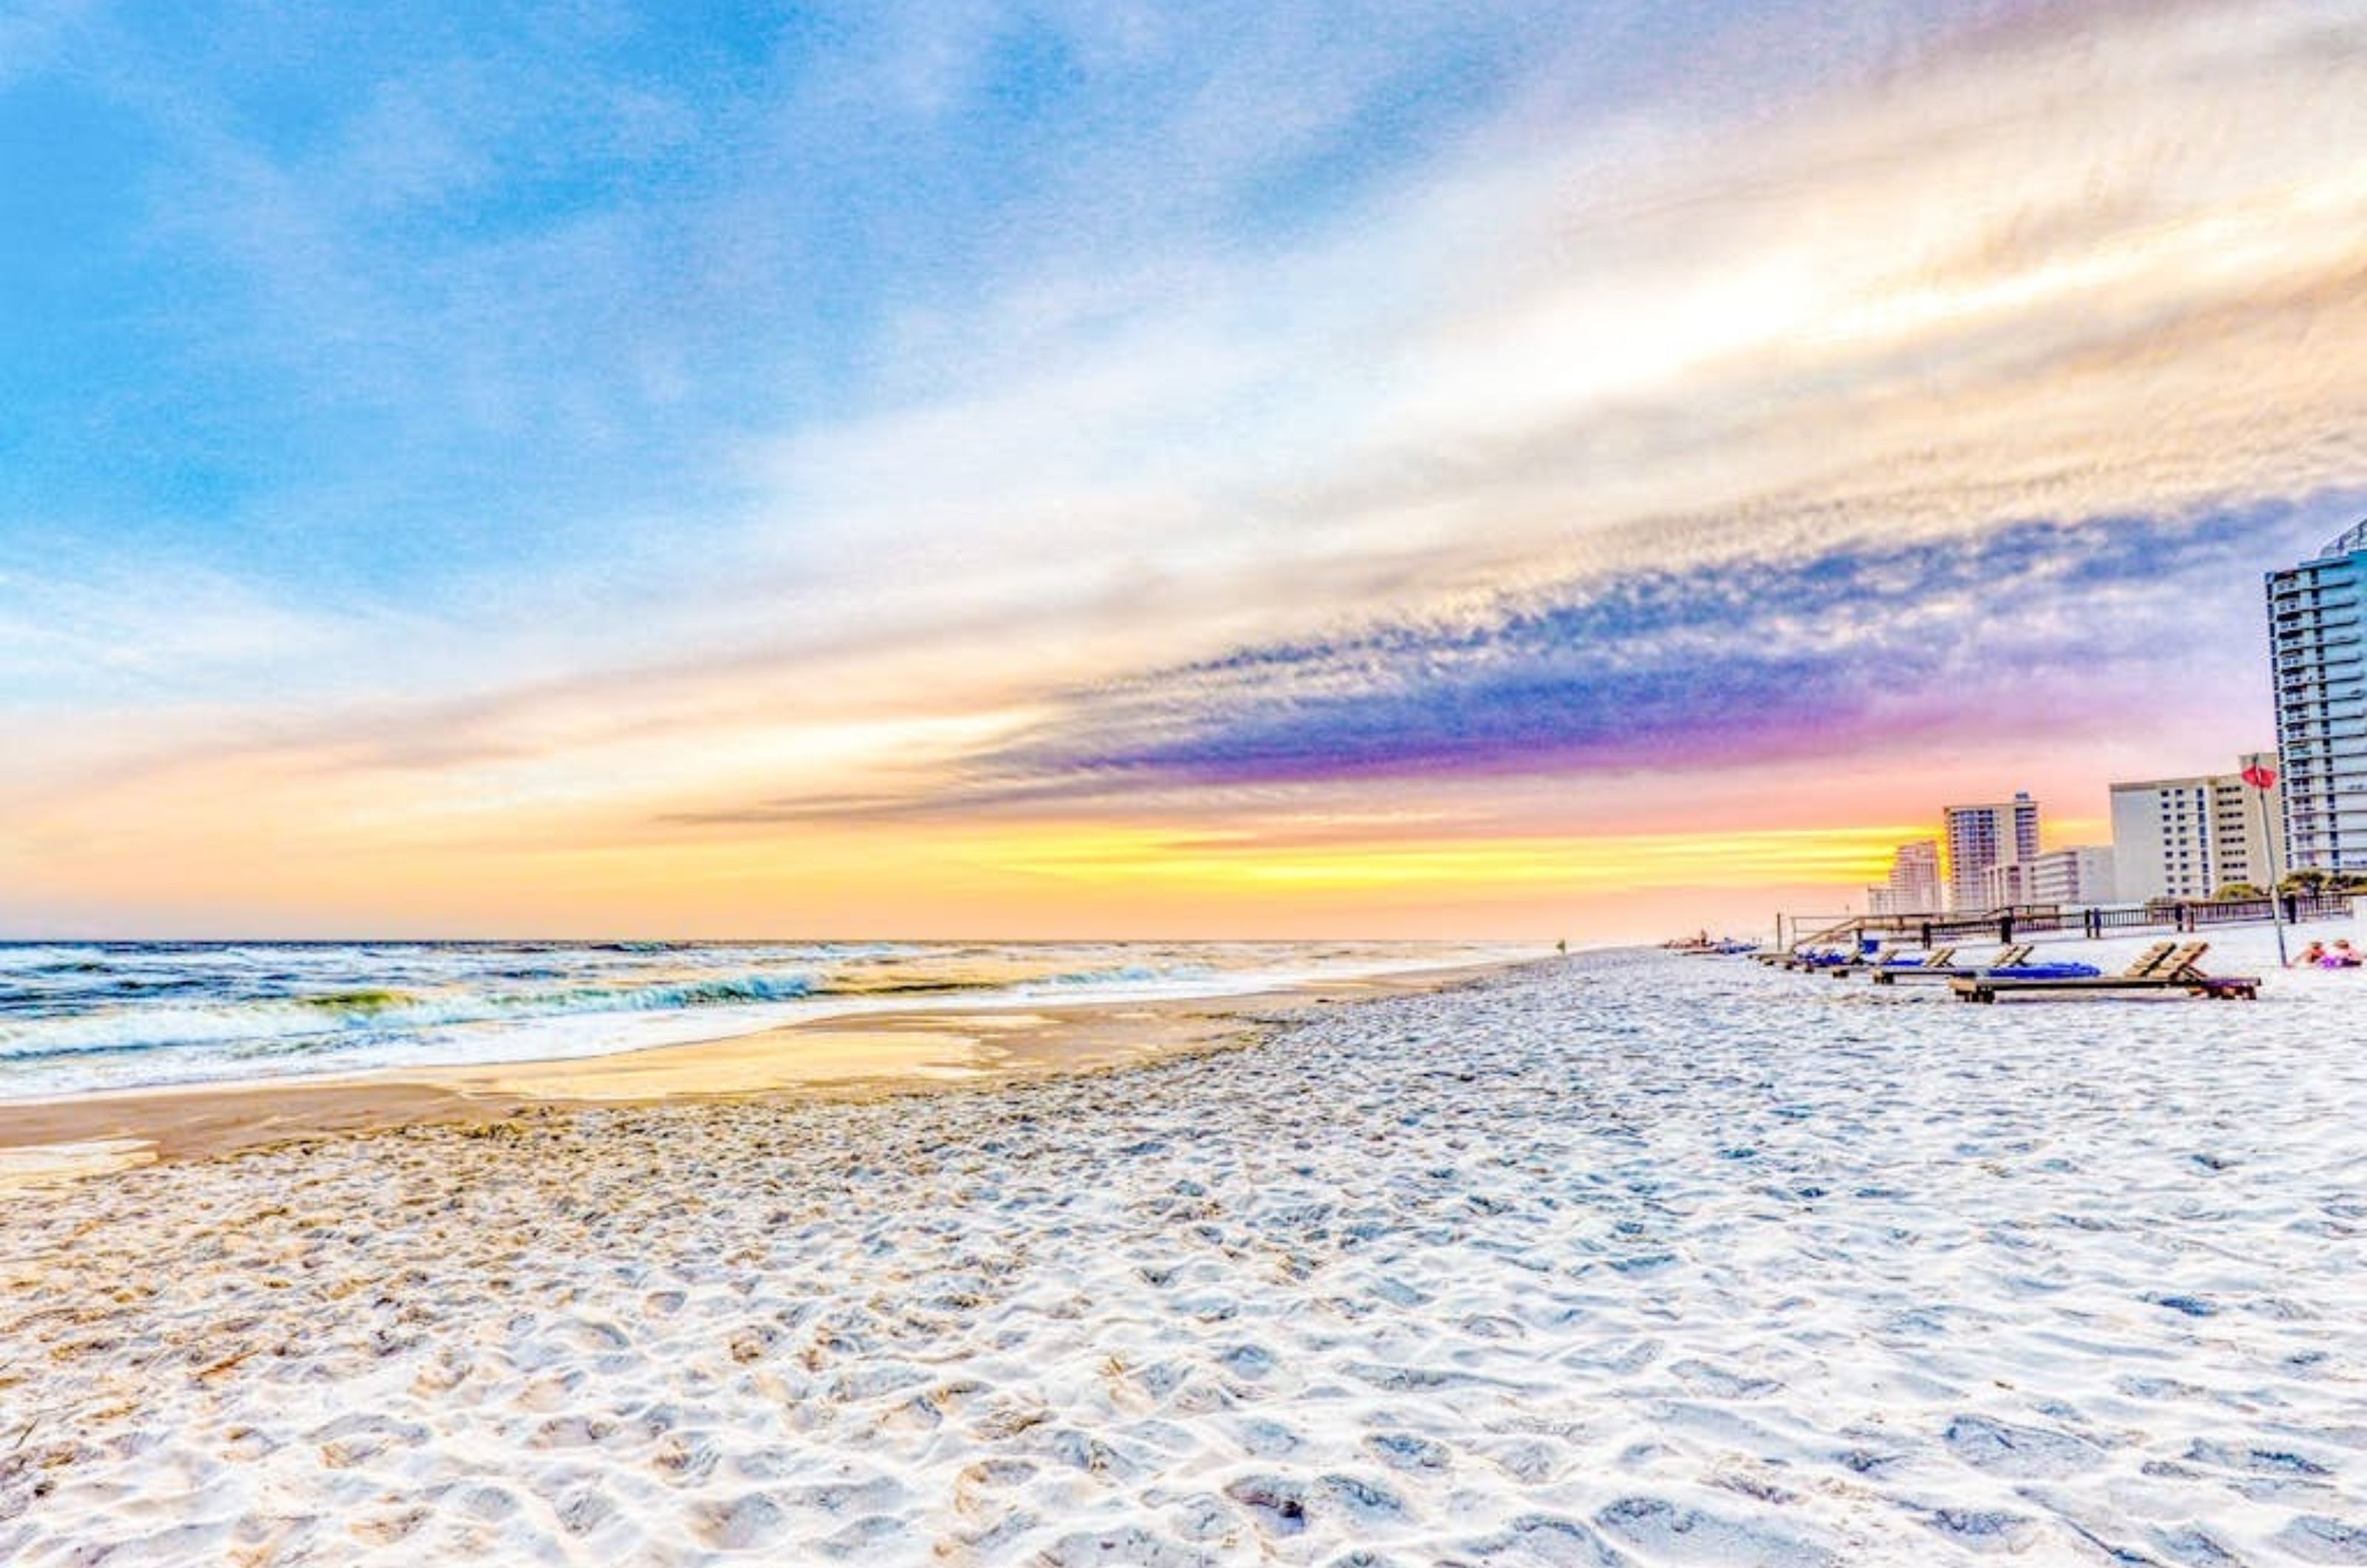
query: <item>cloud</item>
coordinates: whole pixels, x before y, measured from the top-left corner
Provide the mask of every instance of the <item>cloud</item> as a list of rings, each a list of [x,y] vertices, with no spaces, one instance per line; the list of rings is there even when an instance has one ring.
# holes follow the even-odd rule
[[[2190,519],[2108,518],[2072,525],[2035,521],[1938,542],[1853,545],[1819,553],[1616,571],[1328,637],[1257,646],[1076,693],[1048,724],[976,760],[949,794],[915,802],[832,797],[692,818],[707,823],[908,810],[1125,808],[1132,796],[1154,816],[1175,792],[1466,776],[1572,776],[1602,772],[1723,770],[1909,745],[1935,734],[1975,743],[2076,729],[2095,733],[2153,728],[2168,711],[2195,726],[2259,706],[2259,691],[2199,688],[2175,677],[2181,649],[2257,655],[2257,569],[2316,524],[2281,505]]]
[[[246,581],[191,561],[78,558],[52,539],[49,550],[0,545],[0,705],[67,709],[131,694],[151,705],[209,690],[263,670],[305,665],[348,648],[357,628],[329,608],[297,606]]]
[[[786,604],[816,633],[931,635],[994,614],[1040,626],[1093,618],[1128,592],[1161,605],[1104,664],[1153,664],[1316,625],[1315,607],[1386,610],[1445,581],[1479,592],[1603,564],[1980,528],[2024,515],[2095,516],[2311,491],[2358,472],[2367,371],[2311,345],[2367,330],[2355,130],[2367,136],[2359,22],[2307,6],[1886,8],[1872,24],[1816,5],[1734,19],[1667,7],[1216,9],[1205,15],[982,6],[882,7],[752,36],[738,66],[671,77],[632,64],[650,39],[581,18],[554,38],[417,28],[311,136],[257,136],[242,110],[249,65],[197,84],[152,55],[130,93],[187,152],[169,181],[168,234],[230,265],[255,291],[242,353],[279,366],[278,407],[329,454],[255,509],[280,532],[421,535],[388,592],[493,597],[578,578],[587,657],[647,626],[650,644],[766,636]],[[319,61],[339,34],[302,29],[259,62]],[[1406,96],[1432,102],[1413,136],[1374,132]]]
[[[840,583],[879,615],[996,602],[1034,621],[1131,588],[1159,611],[1140,617],[1143,663],[1316,628],[1341,613],[1389,611],[1449,585],[1478,592],[1625,564],[1819,550],[1845,541],[1956,536],[2027,518],[2174,513],[2353,483],[2367,453],[2367,371],[2325,345],[2367,332],[2367,268],[2355,245],[2367,196],[2342,131],[2367,133],[2361,28],[2326,12],[2195,7],[2051,13],[1964,41],[1917,39],[1886,73],[1846,73],[1764,122],[1711,96],[1543,129],[1523,109],[1379,188],[1353,214],[1273,246],[1191,246],[1156,262],[1085,245],[1086,275],[1047,272],[914,335],[912,378],[934,390],[753,446],[752,583]]]

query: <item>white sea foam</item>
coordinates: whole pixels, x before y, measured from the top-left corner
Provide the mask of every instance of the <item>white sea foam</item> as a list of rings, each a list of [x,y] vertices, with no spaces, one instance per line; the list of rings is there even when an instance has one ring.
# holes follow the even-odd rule
[[[1460,990],[1329,1009],[1251,1050],[1115,1075],[857,1106],[671,1108],[350,1140],[110,1177],[0,1211],[0,1560],[24,1562],[1253,1563],[2314,1563],[2367,1559],[2367,1059],[2355,1048],[2367,975],[2275,974],[2259,1004],[2112,1001],[1972,1008],[1924,992],[1650,953],[1546,964]],[[2214,968],[2261,967],[2266,932],[2218,937]],[[2079,949],[2115,967],[2138,942]]]
[[[72,949],[0,947],[0,1100],[56,1097],[102,1089],[595,1056],[674,1043],[760,1033],[785,1024],[948,1003],[983,1009],[1226,996],[1346,976],[1503,957],[1503,947],[1375,943],[1343,949],[1289,944],[763,945],[390,943],[289,946],[179,944]]]

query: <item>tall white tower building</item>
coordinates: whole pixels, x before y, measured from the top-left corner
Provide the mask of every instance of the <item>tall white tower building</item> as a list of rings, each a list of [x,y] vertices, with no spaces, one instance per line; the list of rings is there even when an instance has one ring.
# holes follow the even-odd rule
[[[1870,889],[1869,913],[1899,915],[1935,913],[1943,909],[1940,872],[1939,845],[1935,840],[1921,840],[1897,846],[1885,886]]]
[[[1995,865],[2029,861],[2037,855],[2039,843],[2038,804],[2025,792],[2017,792],[2010,802],[1946,807],[1943,815],[1948,893],[1951,909],[1968,914],[1990,908],[1986,874]]]
[[[2367,872],[2367,663],[2362,663],[2362,613],[2367,613],[2367,520],[2324,546],[2316,558],[2266,575],[2266,592],[2276,692],[2277,730],[2288,850],[2294,868]]]

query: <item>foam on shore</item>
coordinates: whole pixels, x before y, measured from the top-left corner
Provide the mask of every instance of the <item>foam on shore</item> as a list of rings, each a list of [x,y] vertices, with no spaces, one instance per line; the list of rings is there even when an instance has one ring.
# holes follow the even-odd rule
[[[125,1173],[0,1213],[0,1557],[14,1562],[335,1562],[1105,1563],[2312,1562],[2367,1561],[2367,1062],[2351,1047],[2367,976],[2281,976],[2260,1003],[1965,1008],[1934,996],[1643,953],[1547,964],[1452,990],[1316,1010],[1257,1048],[1119,1072],[870,1103],[680,1105],[530,1115],[473,1129],[420,1128]]]

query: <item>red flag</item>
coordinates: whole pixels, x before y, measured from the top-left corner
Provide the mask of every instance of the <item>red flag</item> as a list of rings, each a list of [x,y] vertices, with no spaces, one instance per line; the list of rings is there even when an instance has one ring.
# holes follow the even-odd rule
[[[2246,784],[2259,790],[2265,791],[2274,786],[2277,777],[2276,769],[2256,763],[2243,768],[2241,776]]]

